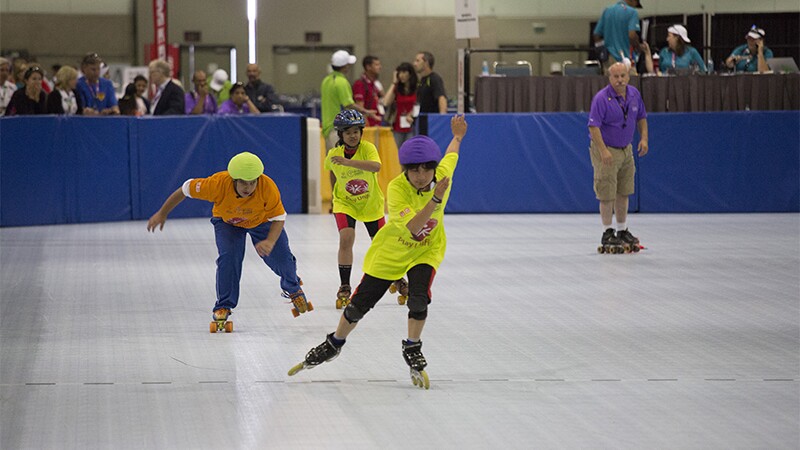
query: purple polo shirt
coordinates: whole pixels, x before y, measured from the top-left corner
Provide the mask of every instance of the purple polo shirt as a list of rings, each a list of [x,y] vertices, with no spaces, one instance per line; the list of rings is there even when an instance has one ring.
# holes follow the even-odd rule
[[[238,115],[245,114],[249,114],[250,110],[248,104],[246,103],[243,104],[241,110],[240,110],[232,100],[228,99],[220,105],[217,114],[223,115],[228,114]]]
[[[206,97],[203,107],[202,114],[215,114],[217,109],[217,103],[215,98],[209,93]],[[196,99],[197,93],[195,92],[187,92],[185,95],[185,113],[189,115],[196,105],[197,101]]]
[[[620,148],[624,148],[632,142],[637,122],[647,116],[642,98],[638,90],[628,84],[625,98],[617,94],[613,87],[609,84],[595,95],[592,101],[589,116],[588,127],[599,127],[604,143],[608,146]]]

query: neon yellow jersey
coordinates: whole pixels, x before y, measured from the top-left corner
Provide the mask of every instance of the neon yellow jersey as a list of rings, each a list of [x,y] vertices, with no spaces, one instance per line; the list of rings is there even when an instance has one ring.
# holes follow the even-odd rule
[[[351,167],[331,163],[331,158],[335,156],[344,157],[344,146],[338,146],[330,150],[325,160],[324,166],[326,170],[331,170],[336,177],[336,183],[333,190],[332,200],[334,213],[344,213],[362,222],[370,222],[378,220],[384,217],[384,196],[378,182],[377,173]],[[381,162],[378,152],[374,144],[362,140],[352,159],[368,161]]]
[[[365,256],[363,268],[364,272],[374,277],[387,280],[396,280],[405,275],[411,267],[421,264],[428,264],[437,270],[444,257],[446,249],[446,236],[443,222],[444,210],[452,188],[452,177],[458,161],[458,153],[448,153],[441,161],[436,170],[436,179],[440,180],[445,177],[451,177],[451,183],[442,199],[442,203],[437,205],[420,237],[412,236],[406,225],[430,200],[433,195],[433,190],[417,194],[417,189],[413,187],[402,173],[390,182],[387,191],[389,215],[386,225],[379,230]]]

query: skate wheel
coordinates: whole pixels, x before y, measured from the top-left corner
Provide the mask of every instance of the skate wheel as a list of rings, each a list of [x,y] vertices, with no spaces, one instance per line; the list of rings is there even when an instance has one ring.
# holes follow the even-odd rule
[[[304,368],[304,362],[302,362],[298,364],[289,369],[288,374],[289,376],[293,376]]]
[[[314,309],[313,304],[311,302],[307,302],[307,312],[309,311],[313,311]]]
[[[427,374],[424,370],[418,371],[412,371],[412,382],[414,385],[427,390],[430,386],[429,378]]]
[[[638,244],[634,244],[633,246],[633,250],[635,253],[640,251],[641,249],[641,248]]]
[[[343,305],[343,303],[341,299],[337,299],[336,302],[336,309],[342,309]]]
[[[300,313],[296,308],[293,308],[292,311],[292,313],[294,317],[298,317]]]
[[[210,333],[216,333],[217,329],[217,325],[216,322],[212,321],[210,324]]]
[[[226,333],[231,333],[233,330],[233,323],[230,321],[226,321],[224,325],[224,329]]]
[[[400,295],[399,297],[398,295],[398,304],[401,305],[405,305],[407,300],[407,296]]]
[[[389,291],[392,295],[393,294],[397,292],[397,288],[394,283],[393,283],[389,285]]]
[[[599,254],[603,254],[604,252],[604,248],[603,246],[599,246],[597,249],[597,251]]]

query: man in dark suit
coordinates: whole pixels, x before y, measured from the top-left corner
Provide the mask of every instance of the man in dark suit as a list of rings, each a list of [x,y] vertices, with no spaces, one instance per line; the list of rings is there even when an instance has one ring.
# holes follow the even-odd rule
[[[153,115],[185,115],[185,105],[184,90],[171,80],[171,69],[169,63],[161,59],[157,59],[149,62],[149,69],[150,81],[156,86],[156,92],[151,104],[151,111]]]

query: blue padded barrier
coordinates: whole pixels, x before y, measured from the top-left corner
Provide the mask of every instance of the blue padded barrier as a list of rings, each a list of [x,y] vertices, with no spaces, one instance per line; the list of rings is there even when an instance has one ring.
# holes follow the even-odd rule
[[[208,176],[225,168],[229,157],[241,151],[250,151],[259,155],[265,163],[265,172],[278,184],[287,213],[299,213],[303,210],[305,153],[301,146],[304,135],[305,117],[289,114],[242,117],[218,116],[155,118],[33,116],[3,118],[0,122],[0,226],[9,226],[145,219],[157,210],[166,198],[188,178]],[[170,217],[210,217],[211,203],[186,199]]]
[[[637,165],[636,194],[631,197],[631,212],[800,212],[800,114],[796,111],[649,114],[648,120],[650,153],[643,158],[634,157]],[[592,188],[592,171],[588,153],[588,115],[584,113],[549,113],[545,114],[470,114],[468,135],[461,147],[461,155],[447,212],[466,213],[521,212],[597,212],[597,203]],[[429,115],[428,120],[429,135],[443,148],[451,141],[450,115]]]

